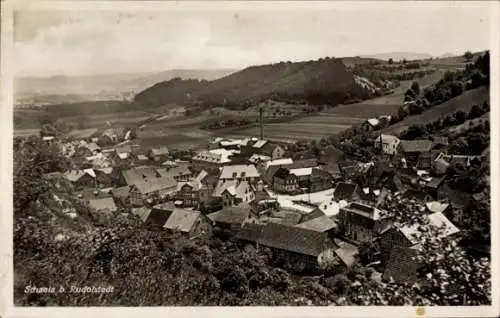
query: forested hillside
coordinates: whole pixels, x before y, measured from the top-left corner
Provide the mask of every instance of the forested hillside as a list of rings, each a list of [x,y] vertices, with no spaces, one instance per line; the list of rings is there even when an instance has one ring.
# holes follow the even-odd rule
[[[325,104],[334,105],[347,102],[353,99],[365,99],[373,96],[374,92],[360,84],[356,80],[354,74],[348,70],[341,59],[326,58],[315,61],[301,62],[296,63],[282,62],[274,64],[250,67],[217,80],[206,82],[183,81],[178,79],[159,83],[135,96],[135,103],[149,107],[159,106],[176,103],[197,104],[208,106],[223,106],[235,108],[243,108],[267,99],[272,99],[280,101],[301,101],[313,104]]]

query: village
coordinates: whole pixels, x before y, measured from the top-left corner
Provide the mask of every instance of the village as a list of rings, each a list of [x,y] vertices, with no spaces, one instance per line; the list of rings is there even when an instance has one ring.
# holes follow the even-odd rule
[[[267,247],[289,258],[292,270],[296,272],[322,271],[326,269],[341,272],[354,266],[367,246],[376,246],[368,264],[376,269],[380,280],[402,283],[415,280],[418,266],[413,265],[415,247],[419,245],[419,226],[411,223],[402,224],[393,219],[386,210],[400,203],[410,206],[431,224],[441,229],[444,237],[456,238],[460,231],[458,227],[471,202],[486,197],[485,193],[469,194],[450,188],[446,181],[448,168],[457,164],[468,166],[475,160],[481,160],[480,156],[455,155],[448,153],[448,140],[442,137],[418,140],[401,140],[394,136],[382,134],[374,140],[375,153],[371,162],[365,163],[345,159],[342,152],[332,146],[325,147],[317,157],[294,159],[286,144],[280,144],[265,139],[262,124],[260,137],[241,139],[215,138],[207,143],[206,149],[189,154],[172,151],[167,147],[144,149],[135,144],[128,131],[109,129],[99,133],[96,129],[81,130],[63,138],[43,136],[44,142],[57,144],[64,155],[70,159],[74,167],[66,172],[55,172],[44,175],[49,179],[61,177],[69,181],[77,192],[78,198],[102,215],[130,214],[138,217],[146,226],[165,231],[178,232],[190,238],[215,235],[225,239]],[[75,209],[66,209],[66,213],[71,217],[77,216]]]

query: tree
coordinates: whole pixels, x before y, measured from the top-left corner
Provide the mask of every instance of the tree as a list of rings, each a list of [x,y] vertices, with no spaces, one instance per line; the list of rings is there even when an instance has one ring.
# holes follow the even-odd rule
[[[468,61],[473,59],[473,55],[470,51],[466,51],[464,54],[464,56]]]
[[[460,124],[464,123],[467,118],[467,114],[465,112],[461,111],[458,111],[454,113],[455,118],[455,122],[457,125]]]
[[[413,82],[411,86],[411,89],[415,94],[417,97],[420,93],[420,87],[418,83],[417,82]]]
[[[388,63],[390,65],[392,65],[394,62],[392,58],[389,58]]]

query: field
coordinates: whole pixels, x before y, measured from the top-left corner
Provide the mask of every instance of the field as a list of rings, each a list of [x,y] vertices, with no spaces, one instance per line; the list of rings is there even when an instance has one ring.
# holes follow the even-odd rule
[[[435,121],[437,119],[441,116],[454,113],[456,111],[461,110],[468,113],[474,104],[480,105],[485,101],[489,101],[489,89],[485,87],[481,87],[473,90],[467,91],[461,95],[450,100],[442,104],[434,106],[419,115],[411,116],[400,122],[383,130],[386,133],[396,134],[415,124],[424,124]]]

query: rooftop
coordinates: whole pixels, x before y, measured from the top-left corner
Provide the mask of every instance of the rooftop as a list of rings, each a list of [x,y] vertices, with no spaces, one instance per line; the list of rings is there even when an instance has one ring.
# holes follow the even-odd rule
[[[196,223],[200,216],[200,212],[196,211],[187,210],[181,209],[176,208],[171,214],[167,221],[163,227],[167,229],[180,231],[183,232],[190,232]]]

